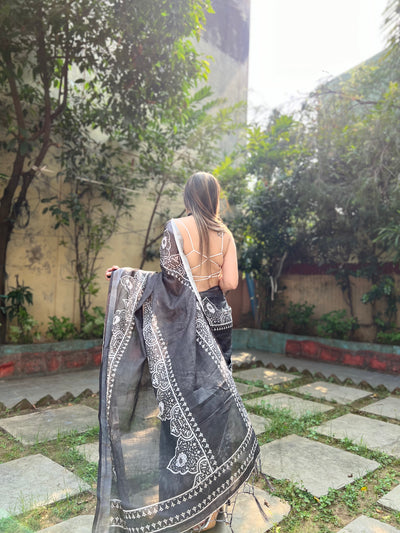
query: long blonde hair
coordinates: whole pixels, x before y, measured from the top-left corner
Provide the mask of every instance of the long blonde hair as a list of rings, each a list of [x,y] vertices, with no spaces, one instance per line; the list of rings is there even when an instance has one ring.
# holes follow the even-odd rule
[[[217,180],[212,174],[204,172],[196,172],[187,181],[184,191],[184,201],[186,209],[194,218],[199,233],[200,247],[200,253],[202,257],[204,249],[209,255],[209,231],[228,231],[220,218],[219,211],[220,186]]]

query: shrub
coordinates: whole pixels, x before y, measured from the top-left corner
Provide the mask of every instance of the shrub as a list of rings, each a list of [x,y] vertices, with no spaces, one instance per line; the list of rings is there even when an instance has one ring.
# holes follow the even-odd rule
[[[25,308],[21,308],[15,316],[17,321],[17,325],[10,324],[9,329],[9,338],[11,343],[31,343],[35,340],[40,339],[40,334],[37,330],[37,327],[39,324],[28,312]]]
[[[391,345],[400,345],[400,330],[395,330],[397,331],[381,331],[377,333],[376,339],[378,343],[386,344]]]
[[[29,313],[26,306],[33,304],[33,296],[32,291],[29,287],[19,283],[18,274],[16,277],[16,287],[11,287],[7,295],[0,295],[3,304],[0,308],[2,312],[6,314],[8,322],[10,320],[9,333],[9,338],[12,343],[30,343],[40,338],[40,334],[37,330],[38,323]]]
[[[312,317],[314,312],[315,306],[307,302],[301,303],[296,303],[290,302],[288,308],[286,315],[287,315],[287,320],[291,322],[292,328],[294,333],[301,333],[305,334],[309,333],[315,323]]]
[[[318,321],[316,329],[318,336],[347,340],[353,332],[360,327],[357,318],[351,317],[346,317],[346,310],[335,310],[321,316]]]
[[[58,341],[66,340],[78,336],[78,332],[75,326],[69,318],[63,316],[59,318],[55,316],[50,316],[49,319],[47,333],[48,335]]]
[[[93,308],[93,315],[86,311],[84,314],[85,320],[83,326],[81,330],[81,337],[86,339],[97,338],[101,338],[103,334],[105,314],[103,308],[97,306]]]

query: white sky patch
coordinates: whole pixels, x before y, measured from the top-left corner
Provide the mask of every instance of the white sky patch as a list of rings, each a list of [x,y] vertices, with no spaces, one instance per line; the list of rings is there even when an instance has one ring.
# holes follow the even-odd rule
[[[249,86],[249,107],[253,109],[259,106],[271,109],[292,100],[299,100],[314,89],[319,82],[342,73],[366,60],[382,50],[385,45],[382,28],[383,18],[382,14],[387,4],[386,0],[251,0]],[[254,116],[254,112],[250,111],[249,116]]]

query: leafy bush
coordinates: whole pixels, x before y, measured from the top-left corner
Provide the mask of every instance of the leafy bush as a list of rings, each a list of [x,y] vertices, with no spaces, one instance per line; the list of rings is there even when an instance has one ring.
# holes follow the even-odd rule
[[[7,295],[0,295],[0,298],[3,300],[3,304],[0,308],[2,312],[6,314],[7,318],[11,323],[14,319],[15,323],[9,325],[9,338],[12,343],[30,343],[40,338],[40,334],[37,330],[38,322],[31,316],[26,307],[33,304],[33,296],[32,291],[29,287],[19,283],[18,276],[16,276],[16,287],[11,287]]]
[[[290,302],[288,308],[287,313],[287,319],[291,322],[292,328],[294,333],[301,333],[305,334],[309,333],[315,323],[312,317],[314,312],[315,306],[307,302],[301,303],[296,303]]]
[[[316,328],[318,336],[347,340],[353,332],[360,327],[357,318],[351,317],[346,317],[346,310],[335,310],[321,316],[318,320],[317,326]]]
[[[9,325],[9,338],[11,343],[31,343],[35,340],[39,340],[41,334],[37,331],[37,327],[39,324],[28,312],[25,308],[21,308],[18,312],[16,316],[17,321],[17,325]]]
[[[68,317],[64,317],[59,318],[55,316],[50,316],[49,319],[47,333],[48,335],[58,341],[66,340],[78,336],[78,332],[75,326]]]
[[[81,337],[86,339],[97,338],[101,338],[103,334],[105,314],[103,308],[97,306],[93,308],[93,314],[86,312],[84,314],[85,320],[83,326],[81,330]]]
[[[386,344],[391,345],[400,345],[400,333],[399,329],[394,331],[381,331],[377,333],[376,339],[378,343]]]

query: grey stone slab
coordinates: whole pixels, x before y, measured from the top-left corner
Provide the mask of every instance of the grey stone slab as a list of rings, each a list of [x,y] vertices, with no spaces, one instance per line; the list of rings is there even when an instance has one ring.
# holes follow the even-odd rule
[[[232,527],[235,532],[240,533],[263,533],[272,529],[277,524],[283,520],[290,512],[290,507],[288,503],[256,487],[255,488],[255,495],[265,511],[268,521],[262,516],[255,500],[251,494],[240,492],[237,498],[232,520]],[[231,533],[230,527],[222,522],[223,518],[223,514],[219,513],[217,525],[210,531],[217,533]],[[232,506],[227,508],[228,513],[232,511]]]
[[[256,392],[261,392],[263,389],[259,387],[238,382],[237,381],[236,386],[236,387],[240,395],[248,394]]]
[[[318,433],[340,439],[348,439],[359,445],[365,446],[369,449],[376,450],[391,456],[400,458],[400,425],[396,425],[378,420],[371,419],[367,417],[352,414],[348,414],[332,420],[330,420],[321,425],[314,428]]]
[[[400,485],[396,487],[388,493],[386,494],[378,500],[378,503],[384,507],[398,512],[400,511]]]
[[[18,379],[0,380],[0,402],[4,404],[7,408],[12,408],[23,399],[27,399],[30,403],[34,404],[46,395],[50,395],[56,400],[60,398],[69,391],[75,397],[80,395],[84,390],[89,389],[94,393],[99,392],[99,369],[91,369],[67,373],[63,373],[45,376],[32,376]]]
[[[260,362],[266,366],[270,364],[277,368],[282,366],[289,370],[295,370],[302,372],[307,370],[313,375],[320,374],[326,379],[332,376],[336,376],[341,381],[351,379],[355,385],[365,382],[374,388],[381,386],[385,386],[390,392],[399,387],[399,377],[396,375],[386,374],[378,372],[365,370],[343,365],[338,365],[289,357],[285,355],[268,352],[260,350],[249,349],[246,351],[235,350],[232,357],[234,366]]]
[[[294,435],[291,435],[261,446],[261,456],[264,473],[276,479],[286,479],[298,484],[317,497],[327,494],[330,488],[339,489],[362,477],[380,466],[378,462],[370,460],[325,444]]]
[[[83,432],[90,428],[98,426],[98,415],[96,410],[84,405],[76,405],[64,407],[47,409],[29,414],[16,416],[0,420],[0,427],[8,432],[23,443],[28,445],[49,440],[56,439],[59,434],[64,434],[73,431]]]
[[[399,533],[400,531],[392,526],[384,523],[372,518],[362,515],[351,522],[337,533]]]
[[[57,524],[41,530],[37,533],[92,533],[92,526],[94,518],[94,515],[80,515],[63,522]]]
[[[11,515],[17,515],[35,508],[41,506],[56,502],[90,489],[90,486],[71,472],[41,454],[36,454],[0,464],[0,500],[1,504],[0,513],[0,518]]]
[[[364,407],[360,411],[394,419],[400,420],[400,398],[388,397],[384,399]]]
[[[123,449],[127,447],[125,453],[126,463],[125,467],[127,472],[133,476],[145,473],[152,472],[154,468],[154,457],[158,457],[159,453],[159,442],[160,436],[158,427],[149,427],[144,429],[134,431],[123,436],[121,443]],[[97,442],[83,445],[76,447],[77,451],[83,455],[87,461],[97,463],[99,458],[98,446]],[[140,445],[144,438],[148,439],[149,445],[152,449],[144,448]]]
[[[308,395],[314,398],[325,399],[326,401],[335,402],[339,404],[346,404],[351,403],[362,398],[368,397],[372,394],[369,392],[351,387],[339,385],[333,383],[318,381],[293,389],[292,390],[304,395]]]
[[[249,413],[249,417],[254,430],[257,436],[265,432],[270,424],[270,420],[267,418],[262,417],[251,413]]]
[[[264,385],[271,386],[283,383],[290,382],[298,377],[276,370],[269,369],[261,367],[246,370],[242,370],[233,374],[233,377],[255,382],[262,382]]]
[[[84,457],[86,461],[96,463],[98,463],[99,459],[99,444],[97,443],[88,443],[86,444],[80,445],[76,447],[76,450]]]
[[[312,414],[326,412],[333,409],[333,406],[328,406],[320,403],[307,400],[281,393],[276,393],[248,400],[244,400],[246,405],[251,406],[269,407],[273,409],[286,409],[295,417],[300,417],[308,414]]]

